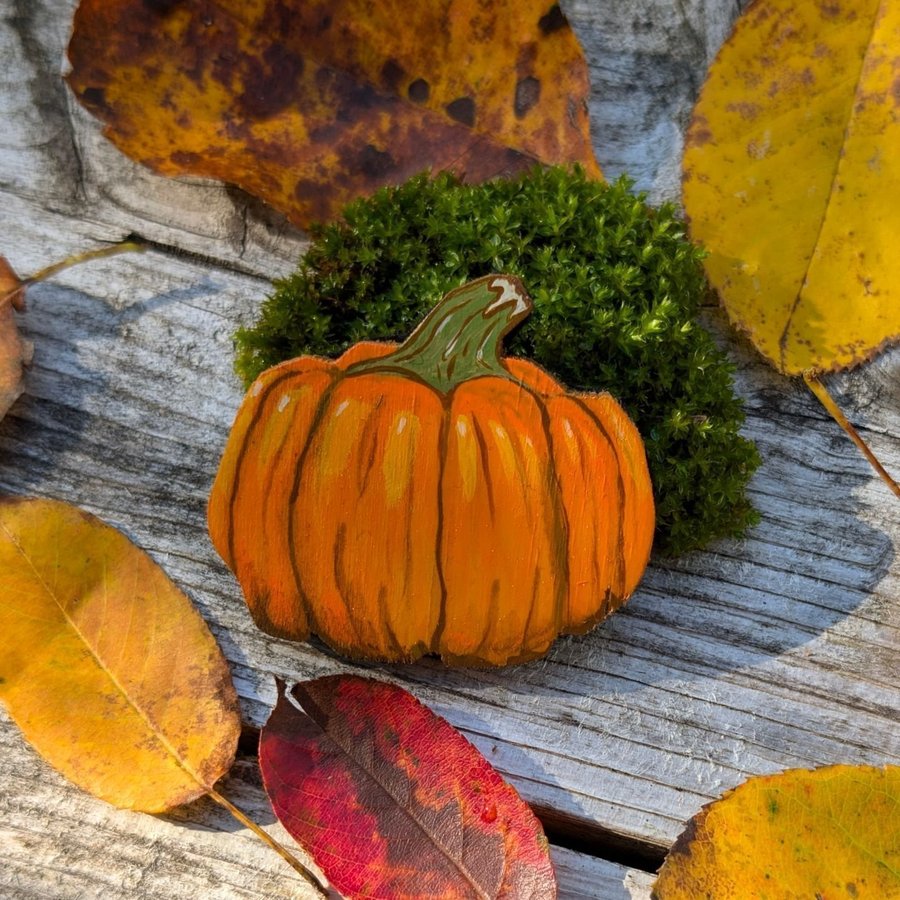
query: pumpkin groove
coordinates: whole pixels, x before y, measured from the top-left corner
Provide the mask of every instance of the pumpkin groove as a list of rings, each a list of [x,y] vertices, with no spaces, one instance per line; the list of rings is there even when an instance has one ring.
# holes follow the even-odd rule
[[[653,500],[641,441],[633,424],[609,395],[572,395],[540,369],[525,360],[500,360],[501,337],[531,310],[523,286],[512,276],[487,276],[448,294],[403,345],[357,344],[335,362],[306,357],[280,364],[259,377],[240,408],[209,500],[211,540],[240,580],[255,622],[269,634],[303,640],[313,633],[343,654],[370,659],[411,660],[431,652],[454,664],[502,665],[542,656],[559,633],[584,632],[628,598],[646,565],[653,532]]]

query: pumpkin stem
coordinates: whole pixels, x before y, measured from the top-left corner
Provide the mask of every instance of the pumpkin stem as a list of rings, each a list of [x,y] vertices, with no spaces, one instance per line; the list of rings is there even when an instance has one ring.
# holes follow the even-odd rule
[[[514,276],[493,274],[477,279],[447,293],[394,353],[376,360],[362,362],[348,369],[348,374],[366,371],[397,371],[415,374],[437,390],[446,393],[464,381],[486,375],[511,379],[511,375],[501,363],[502,341],[505,335],[530,314],[533,305],[520,279]]]

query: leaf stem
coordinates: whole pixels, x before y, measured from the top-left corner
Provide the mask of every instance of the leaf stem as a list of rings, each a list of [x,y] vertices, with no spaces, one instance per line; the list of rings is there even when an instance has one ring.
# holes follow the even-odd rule
[[[145,244],[132,240],[128,240],[113,245],[70,255],[59,261],[44,267],[31,275],[21,280],[12,288],[0,295],[0,308],[21,293],[29,286],[35,283],[44,281],[60,272],[85,262],[129,252],[143,252],[146,248]]]
[[[37,282],[43,281],[64,270],[89,261],[129,252],[142,252],[146,249],[146,245],[137,241],[129,240],[109,246],[71,255],[41,269],[21,281],[24,287]]]
[[[804,381],[811,391],[833,418],[843,429],[869,462],[878,474],[896,496],[900,497],[900,486],[886,470],[853,426],[844,415],[815,373],[808,371],[803,374]]]
[[[317,877],[277,841],[238,808],[213,788],[210,787],[206,789],[209,796],[217,803],[227,810],[231,815],[279,854],[288,864],[304,878],[320,897],[325,898],[329,896],[326,890]]]

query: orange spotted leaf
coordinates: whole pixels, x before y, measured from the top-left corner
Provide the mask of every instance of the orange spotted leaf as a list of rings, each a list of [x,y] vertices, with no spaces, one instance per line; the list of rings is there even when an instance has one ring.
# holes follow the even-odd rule
[[[105,134],[128,156],[165,175],[194,174],[234,183],[278,208],[297,224],[334,217],[347,201],[426,169],[455,171],[473,182],[522,170],[536,163],[579,162],[599,176],[591,146],[587,116],[588,74],[583,54],[560,8],[550,0],[442,0],[430,3],[370,2],[366,0],[214,0],[201,4],[178,0],[81,0],[68,53],[73,68],[68,80],[79,101],[106,124]]]
[[[152,812],[165,811],[211,791],[214,784],[232,765],[240,729],[237,700],[226,662],[205,623],[186,598],[151,559],[114,528],[66,503],[45,499],[4,498],[0,504],[0,696],[26,738],[48,762],[82,788],[119,807]]]
[[[525,803],[463,736],[400,687],[356,676],[330,676],[280,689],[277,705],[261,733],[259,758],[266,790],[281,824],[306,848],[337,890],[349,899],[382,897],[403,900],[415,898],[506,898],[510,900],[553,900],[557,888],[542,827]]]
[[[900,768],[839,765],[813,770],[796,770],[751,779],[697,814],[669,853],[652,892],[653,900],[694,900],[698,898],[791,900],[803,898],[878,900],[900,897]]]
[[[15,319],[15,310],[22,310],[24,306],[24,289],[23,284],[4,257],[0,256],[0,419],[2,419],[22,392],[24,387],[24,368],[30,361],[32,354],[32,344],[21,337],[18,331]]]

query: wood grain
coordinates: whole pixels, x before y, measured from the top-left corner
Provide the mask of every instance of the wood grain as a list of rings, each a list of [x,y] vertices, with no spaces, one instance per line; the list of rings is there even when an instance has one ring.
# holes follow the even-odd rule
[[[268,638],[253,626],[234,580],[212,550],[205,528],[205,500],[242,390],[231,370],[231,335],[237,323],[251,321],[271,278],[290,271],[304,238],[242,194],[203,181],[166,182],[135,167],[104,142],[97,124],[70,103],[58,79],[72,3],[14,0],[0,25],[0,119],[0,249],[22,275],[71,252],[137,232],[159,245],[143,255],[102,261],[31,290],[21,330],[37,347],[24,394],[0,426],[0,491],[59,497],[81,505],[127,531],[187,591],[213,629],[232,666],[246,723],[260,725],[274,701],[273,674],[291,680],[344,671],[370,671],[401,683],[464,731],[540,813],[552,834],[583,852],[560,851],[562,897],[648,897],[648,880],[594,858],[628,851],[653,864],[701,805],[752,774],[833,762],[900,763],[900,507],[802,385],[776,376],[711,310],[710,322],[737,362],[737,385],[748,409],[747,434],[759,444],[764,462],[751,487],[763,522],[742,541],[728,541],[676,561],[655,559],[630,604],[589,635],[558,641],[548,659],[500,672],[450,671],[431,661],[408,667],[354,667],[313,645]],[[183,897],[304,896],[280,861],[201,803],[176,821],[124,814],[79,793],[42,765],[4,718],[0,759],[0,894],[13,897]],[[632,86],[638,102],[661,112],[621,122],[615,146],[646,186],[674,187],[660,173],[677,169],[677,141],[661,148],[652,121],[679,128],[690,89],[668,102],[665,88],[682,70],[693,86],[736,10],[731,3],[684,2],[684,30],[651,4],[632,22],[575,2],[572,15],[592,61],[594,115],[614,119],[602,90],[648,54],[669,60],[666,78]],[[900,352],[894,350],[862,369],[828,382],[843,408],[891,471],[900,473]],[[250,760],[225,784],[232,797],[267,818]],[[622,54],[607,60],[598,50],[618,40]],[[602,164],[603,127],[593,129]]]

